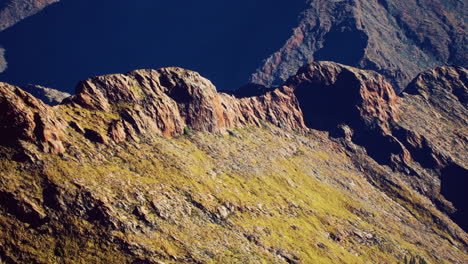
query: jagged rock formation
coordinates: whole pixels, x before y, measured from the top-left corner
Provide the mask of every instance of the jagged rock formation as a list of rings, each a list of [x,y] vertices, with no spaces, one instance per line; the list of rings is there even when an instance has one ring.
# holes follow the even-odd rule
[[[422,73],[412,81],[402,95],[403,99],[401,104],[402,112],[399,125],[410,132],[401,133],[401,129],[395,132],[415,159],[422,167],[435,170],[442,184],[437,190],[450,200],[458,210],[454,215],[454,219],[467,231],[468,210],[463,193],[462,186],[466,186],[468,178],[467,136],[468,126],[467,100],[468,96],[468,71],[461,67],[440,67]]]
[[[0,143],[2,145],[16,148],[14,149],[24,148],[24,151],[28,152],[28,146],[24,146],[24,142],[34,143],[38,145],[41,151],[58,154],[64,152],[64,148],[60,139],[63,130],[61,120],[57,118],[54,112],[46,105],[29,94],[18,88],[4,83],[0,83],[0,110],[2,114],[0,118],[0,133],[2,136]],[[23,145],[21,148],[19,145]],[[20,158],[24,158],[22,155]]]
[[[123,123],[113,123],[110,134],[115,135],[125,127],[130,130],[130,134],[143,132],[171,137],[181,135],[187,127],[198,131],[221,132],[237,127],[248,125],[260,125],[264,120],[284,128],[304,131],[305,127],[297,100],[290,88],[283,87],[257,97],[238,99],[226,94],[218,93],[212,83],[197,73],[177,68],[166,68],[157,71],[149,70],[134,71],[123,75],[112,75],[97,77],[81,82],[77,88],[77,94],[65,100],[64,104],[71,104],[94,110],[98,110],[108,113],[118,112]]]
[[[315,62],[303,67],[279,89],[258,88],[255,96],[219,94],[212,84],[197,73],[179,68],[133,71],[128,73],[94,77],[78,84],[76,94],[57,106],[48,106],[18,88],[5,84],[0,85],[0,108],[5,115],[0,116],[0,133],[7,135],[0,143],[0,259],[15,263],[63,261],[90,263],[205,263],[244,263],[264,261],[275,263],[379,263],[396,263],[413,256],[431,263],[464,263],[467,257],[468,238],[466,233],[447,216],[456,208],[466,213],[452,187],[466,171],[466,72],[464,68],[444,67],[421,73],[401,96],[397,96],[391,85],[379,74],[329,62]],[[441,130],[450,130],[442,139],[437,136]],[[462,226],[462,214],[453,218]]]
[[[301,15],[298,27],[294,29],[293,34],[282,48],[266,60],[264,64],[251,78],[253,82],[268,86],[281,84],[292,75],[305,63],[315,60],[329,60],[364,69],[375,70],[388,78],[399,93],[420,72],[440,65],[451,64],[467,67],[466,50],[466,6],[463,0],[449,1],[433,0],[429,1],[375,0],[354,0],[326,1],[310,0],[308,9]]]
[[[32,84],[25,86],[21,87],[23,90],[31,94],[35,97],[41,100],[45,103],[52,106],[59,104],[66,98],[71,96],[70,94],[53,89],[38,85],[33,85]]]
[[[332,136],[345,139],[351,143],[350,148],[356,144],[365,148],[368,155],[381,164],[388,165],[406,175],[401,179],[407,182],[415,189],[431,198],[446,212],[453,212],[453,208],[440,194],[442,185],[447,184],[467,174],[468,162],[466,158],[467,146],[467,110],[466,106],[467,90],[467,70],[460,67],[441,67],[421,74],[414,80],[399,98],[395,93],[391,85],[380,75],[374,72],[361,70],[330,62],[320,62],[307,65],[300,69],[297,74],[286,82],[286,86],[293,88],[298,99],[308,127],[331,132]],[[460,213],[466,215],[466,207],[458,201]],[[463,217],[459,217],[459,224],[465,226]]]

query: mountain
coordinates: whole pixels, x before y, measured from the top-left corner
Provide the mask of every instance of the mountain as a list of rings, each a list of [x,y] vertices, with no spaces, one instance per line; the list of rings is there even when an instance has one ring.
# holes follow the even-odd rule
[[[35,14],[40,11],[47,6],[51,4],[60,1],[58,0],[5,0],[0,3],[0,32],[11,26],[19,22],[23,19],[30,16]]]
[[[282,48],[268,58],[260,68],[252,75],[251,80],[256,83],[268,86],[280,85],[291,76],[305,63],[316,60],[330,60],[364,69],[375,70],[388,78],[398,92],[402,91],[413,78],[421,72],[442,65],[457,65],[467,67],[467,61],[466,2],[462,0],[430,0],[426,1],[412,0],[407,1],[397,0],[350,0],[326,1],[310,0],[307,8],[300,17],[298,26],[294,30],[292,35]]]
[[[8,263],[386,263],[464,263],[467,257],[466,209],[463,202],[463,187],[466,182],[466,126],[467,70],[461,67],[440,67],[421,73],[400,96],[385,77],[377,73],[331,62],[314,62],[304,66],[281,86],[272,90],[256,86],[256,95],[218,93],[212,83],[195,72],[179,68],[165,68],[94,77],[78,83],[75,94],[56,106],[49,106],[17,87],[0,82],[0,133],[5,136],[0,141],[0,258]]]
[[[70,94],[53,89],[38,85],[34,85],[30,84],[22,87],[21,88],[25,91],[49,105],[55,105],[59,104],[66,98],[71,96]]]

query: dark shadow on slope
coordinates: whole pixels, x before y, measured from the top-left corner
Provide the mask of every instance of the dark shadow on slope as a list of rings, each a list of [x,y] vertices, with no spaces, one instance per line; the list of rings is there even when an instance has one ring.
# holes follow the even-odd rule
[[[335,137],[342,137],[342,130],[338,127],[342,124],[347,124],[354,132],[352,140],[355,143],[364,147],[372,158],[380,164],[385,165],[392,165],[391,159],[391,154],[402,154],[403,150],[400,144],[393,137],[386,135],[382,132],[377,119],[373,120],[363,120],[357,107],[361,103],[358,90],[360,86],[360,82],[351,72],[344,70],[337,77],[337,81],[330,85],[307,83],[297,87],[295,93],[298,99],[304,115],[304,121],[309,128],[330,132],[330,136]]]
[[[249,83],[236,90],[231,90],[220,91],[234,96],[237,98],[243,98],[263,95],[270,91],[272,91],[276,88],[269,88],[261,84]]]
[[[468,232],[468,213],[467,194],[466,189],[468,185],[468,171],[465,169],[455,164],[452,164],[441,170],[441,193],[445,198],[451,202],[457,210],[454,214],[451,215],[452,220],[458,224],[461,228]]]
[[[357,65],[364,55],[364,52],[368,42],[368,37],[364,32],[356,29],[342,29],[339,26],[333,29],[324,36],[325,41],[324,42],[323,47],[314,54],[315,60],[320,61],[333,61],[348,65]]]
[[[325,131],[334,131],[340,123],[355,123],[359,121],[359,113],[356,107],[359,99],[357,93],[354,89],[359,86],[359,81],[355,78],[351,72],[343,71],[337,77],[337,81],[330,85],[324,85],[321,83],[305,83],[297,87],[295,92],[303,112],[306,125],[310,128]]]

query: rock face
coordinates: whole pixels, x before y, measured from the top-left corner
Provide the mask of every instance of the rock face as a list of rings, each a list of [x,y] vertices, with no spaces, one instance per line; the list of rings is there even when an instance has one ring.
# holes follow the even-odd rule
[[[287,81],[286,85],[292,88],[297,96],[307,127],[330,132],[331,136],[351,142],[350,149],[354,144],[364,147],[368,155],[381,164],[387,165],[407,175],[401,179],[406,181],[414,188],[434,200],[442,209],[449,213],[453,212],[453,207],[442,197],[441,193],[450,199],[459,210],[456,217],[458,223],[465,228],[467,208],[456,193],[464,193],[455,186],[466,181],[468,162],[466,156],[468,143],[467,108],[467,70],[461,67],[441,67],[424,72],[414,79],[400,97],[396,95],[392,87],[383,76],[371,71],[366,71],[330,62],[315,62],[301,68],[298,73]]]
[[[364,69],[374,70],[382,74],[391,81],[397,92],[403,90],[406,86],[416,75],[425,70],[441,65],[448,64],[467,66],[466,49],[466,6],[463,0],[450,1],[434,0],[429,1],[375,0],[358,0],[324,1],[313,0],[309,2],[309,6],[301,16],[298,27],[294,29],[293,34],[283,47],[267,59],[264,63],[251,78],[253,82],[269,86],[282,84],[286,79],[295,74],[298,69],[305,63],[315,60],[329,60]]]
[[[14,147],[21,152],[20,155],[28,148],[24,146],[18,147],[25,142],[36,144],[44,152],[56,154],[64,152],[64,148],[61,141],[62,131],[62,127],[61,122],[50,108],[39,100],[18,88],[4,83],[0,83],[0,111],[2,114],[0,118],[0,132],[2,136],[0,145]]]
[[[45,103],[52,106],[59,104],[66,98],[72,95],[70,95],[70,94],[53,89],[38,85],[27,85],[27,86],[20,87],[25,91],[31,94]]]
[[[402,133],[399,129],[396,133],[418,163],[423,167],[427,169],[435,170],[441,182],[440,186],[437,191],[451,201],[457,210],[453,215],[454,220],[467,231],[468,229],[468,208],[465,201],[463,186],[466,186],[468,178],[468,158],[466,154],[468,150],[468,114],[467,110],[468,96],[468,71],[461,67],[438,67],[438,68],[424,72],[414,79],[403,93],[401,106],[402,112],[400,126],[412,133]]]
[[[399,98],[391,86],[382,75],[369,71],[361,70],[332,62],[314,62],[301,68],[296,75],[290,78],[286,83],[287,87],[292,87],[298,99],[304,115],[304,119],[308,127],[330,132],[332,136],[340,137],[346,134],[348,138],[359,145],[366,147],[368,154],[382,164],[390,164],[397,166],[404,163],[409,158],[409,154],[396,138],[391,134],[392,123],[399,119]]]
[[[194,72],[179,68],[165,68],[94,77],[79,83],[75,94],[56,106],[49,106],[19,88],[0,82],[0,245],[0,259],[13,263],[48,263],[51,259],[73,263],[251,263],[263,260],[269,263],[307,263],[321,258],[326,262],[357,263],[397,263],[409,258],[434,263],[464,263],[468,243],[466,221],[465,191],[467,170],[467,70],[460,67],[440,67],[420,74],[399,97],[381,74],[330,62],[313,62],[303,67],[281,87],[274,89],[257,86],[253,95],[244,90],[232,95],[217,92],[211,82]]]
[[[170,137],[178,136],[184,133],[185,127],[199,131],[223,132],[227,129],[249,125],[259,125],[263,122],[269,122],[288,129],[299,130],[306,130],[298,102],[291,89],[287,87],[282,87],[260,96],[238,99],[233,96],[217,92],[212,83],[197,73],[179,68],[166,68],[159,70],[139,70],[124,74],[110,75],[93,78],[82,82],[77,86],[77,94],[65,100],[65,104],[77,105],[88,109],[109,112],[118,112],[123,123],[114,125],[111,131],[112,137],[119,138],[123,137],[122,132],[125,127],[137,133],[145,132]]]

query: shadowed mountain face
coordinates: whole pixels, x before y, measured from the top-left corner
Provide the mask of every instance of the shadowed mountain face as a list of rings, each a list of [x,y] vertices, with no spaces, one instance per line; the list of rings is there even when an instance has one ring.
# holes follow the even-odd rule
[[[329,60],[364,69],[369,69],[377,71],[389,79],[395,87],[397,92],[402,91],[411,80],[422,71],[441,65],[456,65],[467,66],[466,1],[460,0],[429,0],[425,1],[413,0],[348,0],[332,1],[310,0],[307,8],[301,15],[299,24],[288,41],[277,52],[270,56],[251,78],[253,82],[267,86],[279,85],[292,75],[304,64],[314,60]]]
[[[30,83],[41,85],[67,92],[73,92],[76,82],[100,74],[128,71],[137,68],[154,68],[176,66],[197,70],[209,78],[221,89],[232,89],[237,88],[248,82],[248,77],[260,64],[262,60],[281,46],[287,38],[297,21],[297,14],[305,7],[304,0],[286,1],[249,0],[235,1],[162,1],[142,0],[138,1],[114,0],[65,0],[48,8],[42,12],[14,26],[0,34],[0,43],[5,47],[8,69],[0,76],[0,80],[23,86]]]
[[[0,3],[0,32],[13,25],[19,22],[23,19],[36,13],[40,11],[44,8],[51,4],[60,1],[58,0],[2,0]]]
[[[25,18],[34,14],[40,11],[47,6],[60,0],[2,0],[0,3],[0,32],[10,27],[19,22]],[[4,49],[0,42],[0,73],[4,71],[7,67],[7,63],[4,57]]]

